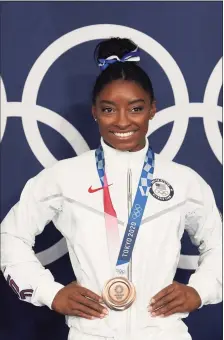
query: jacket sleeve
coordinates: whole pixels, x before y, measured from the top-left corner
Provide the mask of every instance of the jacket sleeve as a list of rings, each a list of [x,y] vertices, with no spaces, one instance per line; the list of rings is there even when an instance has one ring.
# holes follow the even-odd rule
[[[52,170],[46,168],[38,175],[27,182],[21,195],[20,200],[9,212],[1,224],[1,258],[1,269],[5,278],[20,299],[31,303],[37,306],[47,305],[50,308],[55,295],[64,286],[54,281],[54,278],[50,271],[44,268],[36,257],[32,248],[35,243],[35,237],[42,232],[44,228],[52,219],[57,218],[56,214],[60,214],[63,208],[62,195],[53,180]]]
[[[201,307],[204,305],[218,303],[222,301],[222,223],[220,214],[217,208],[213,193],[210,187],[198,174],[195,179],[191,184],[190,189],[190,193],[188,201],[188,209],[185,216],[185,227],[191,239],[192,243],[198,247],[200,253],[198,267],[195,273],[191,275],[188,285],[196,289],[200,296],[202,301]]]

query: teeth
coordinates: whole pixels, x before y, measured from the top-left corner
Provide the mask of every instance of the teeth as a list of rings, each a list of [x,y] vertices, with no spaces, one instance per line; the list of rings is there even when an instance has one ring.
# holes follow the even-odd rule
[[[130,131],[132,132],[122,133],[118,133],[114,132],[114,136],[115,135],[119,137],[126,137],[130,136],[134,134],[134,131]]]

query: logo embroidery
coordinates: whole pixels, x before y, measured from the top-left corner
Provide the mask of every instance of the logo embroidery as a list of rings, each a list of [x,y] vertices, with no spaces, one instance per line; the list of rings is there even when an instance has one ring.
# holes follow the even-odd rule
[[[167,201],[171,199],[174,195],[174,190],[172,186],[166,181],[162,179],[154,179],[153,181],[152,179],[152,184],[150,190],[150,194],[155,198],[161,201]]]
[[[140,205],[138,203],[137,205],[136,203],[135,208],[133,212],[132,217],[134,219],[139,218],[142,212],[142,209]]]
[[[96,189],[92,189],[92,186],[90,186],[88,190],[89,193],[94,193],[100,190],[103,190],[105,188],[103,187],[97,188]],[[104,187],[106,187],[108,187],[112,185],[111,183],[110,185]]]

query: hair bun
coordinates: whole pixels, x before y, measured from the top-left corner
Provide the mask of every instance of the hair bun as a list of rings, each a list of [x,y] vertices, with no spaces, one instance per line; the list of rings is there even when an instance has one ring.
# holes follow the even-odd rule
[[[96,61],[96,62],[100,59],[104,59],[115,55],[119,58],[121,58],[124,56],[128,53],[133,51],[138,47],[135,43],[130,40],[126,38],[113,37],[113,38],[108,39],[101,42],[97,45],[94,53],[94,57]]]
[[[101,72],[97,78],[93,89],[92,96],[92,102],[95,106],[97,97],[104,87],[112,82],[117,80],[128,81],[132,81],[136,83],[142,87],[149,95],[151,103],[154,99],[154,93],[151,81],[148,76],[146,72],[137,64],[140,60],[140,50],[136,44],[129,39],[125,38],[118,38],[114,37],[102,41],[96,46],[94,54],[95,60],[101,71]]]

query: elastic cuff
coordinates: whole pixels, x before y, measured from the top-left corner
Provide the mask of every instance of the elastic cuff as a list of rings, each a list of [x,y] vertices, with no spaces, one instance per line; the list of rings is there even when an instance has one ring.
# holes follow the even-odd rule
[[[36,301],[42,305],[45,305],[52,309],[52,303],[54,299],[54,298],[60,289],[64,288],[64,285],[54,281],[50,281],[50,283],[48,279],[48,282],[45,282],[43,283],[39,286],[38,287],[35,293],[35,297]]]

